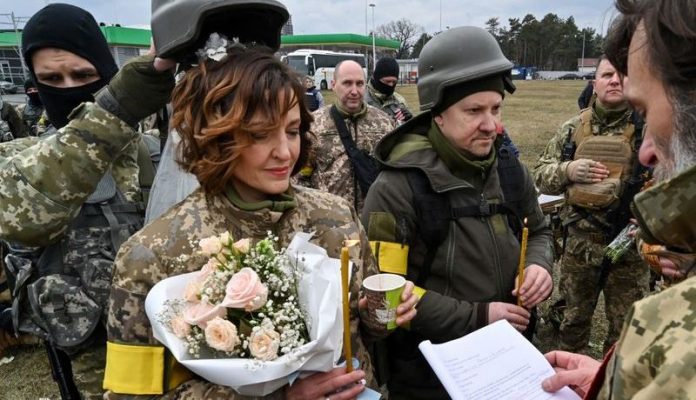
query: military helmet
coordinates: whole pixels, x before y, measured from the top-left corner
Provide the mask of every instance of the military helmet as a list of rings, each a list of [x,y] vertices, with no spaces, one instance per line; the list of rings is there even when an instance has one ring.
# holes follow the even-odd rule
[[[513,64],[504,56],[496,39],[488,31],[477,27],[466,26],[449,29],[437,35],[422,48],[418,63],[418,72],[419,76],[417,85],[421,111],[427,111],[433,109],[442,99],[444,89],[463,82],[472,81],[488,76],[511,71]],[[505,82],[505,88],[510,92],[514,91],[514,86],[509,78]]]
[[[152,0],[151,21],[152,35],[159,56],[179,60],[188,58],[204,45],[210,34],[214,32],[226,35],[230,39],[236,37],[243,43],[255,42],[264,44],[275,51],[280,47],[280,32],[290,15],[282,3],[272,0]]]

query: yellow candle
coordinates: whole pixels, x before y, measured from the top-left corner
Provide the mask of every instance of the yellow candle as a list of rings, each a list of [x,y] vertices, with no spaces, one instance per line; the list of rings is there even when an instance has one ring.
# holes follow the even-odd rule
[[[525,266],[526,260],[526,254],[528,235],[527,220],[525,217],[524,221],[524,225],[522,233],[522,240],[520,246],[520,255],[518,269],[518,279],[517,286],[518,290],[517,301],[518,306],[522,306],[522,302],[520,292],[521,287],[524,281]]]
[[[349,261],[348,248],[344,246],[341,251],[341,265],[342,287],[342,302],[344,333],[343,337],[344,339],[344,355],[346,362],[346,371],[350,373],[353,369],[352,366],[352,356],[351,341],[350,322],[349,299],[349,278],[348,280],[349,272]]]

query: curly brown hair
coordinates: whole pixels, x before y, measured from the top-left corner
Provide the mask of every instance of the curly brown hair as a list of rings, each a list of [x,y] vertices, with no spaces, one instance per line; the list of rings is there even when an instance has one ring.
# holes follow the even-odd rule
[[[221,193],[230,182],[240,152],[253,143],[252,133],[264,133],[281,127],[284,117],[297,104],[300,108],[300,153],[291,173],[295,175],[305,163],[310,144],[308,132],[313,119],[304,102],[304,88],[295,72],[275,57],[268,49],[259,47],[249,48],[236,46],[228,50],[228,55],[221,61],[206,60],[188,71],[173,91],[172,104],[174,110],[171,124],[181,135],[179,164],[186,171],[194,174],[203,188],[210,193]]]

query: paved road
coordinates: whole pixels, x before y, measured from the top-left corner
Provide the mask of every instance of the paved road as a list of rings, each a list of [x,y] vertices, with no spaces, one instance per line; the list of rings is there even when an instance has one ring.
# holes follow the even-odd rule
[[[2,95],[1,96],[3,101],[5,101],[11,104],[16,104],[25,103],[27,98],[25,94],[4,94]]]

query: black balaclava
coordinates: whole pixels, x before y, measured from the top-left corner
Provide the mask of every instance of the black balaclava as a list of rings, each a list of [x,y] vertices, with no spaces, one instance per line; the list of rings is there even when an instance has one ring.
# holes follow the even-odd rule
[[[108,83],[118,70],[104,36],[92,15],[88,12],[78,7],[66,4],[50,4],[39,11],[27,22],[23,31],[22,44],[22,51],[38,90],[51,124],[59,129],[67,124],[70,112],[82,102],[94,101],[93,94]],[[33,66],[32,55],[35,51],[47,47],[59,48],[75,54],[89,61],[96,69],[101,79],[92,83],[77,87],[69,88],[58,88],[42,84],[36,77]]]
[[[29,89],[32,88],[36,89],[36,85],[33,79],[29,78],[25,80],[24,85],[25,93],[29,100],[29,104],[37,107],[42,105],[42,103],[38,91],[32,92],[34,93],[29,93]]]
[[[385,77],[394,77],[398,78],[399,74],[399,67],[397,61],[393,58],[386,57],[382,58],[376,63],[374,72],[370,81],[374,89],[387,96],[392,95],[395,90],[395,86],[386,85],[379,80]]]

